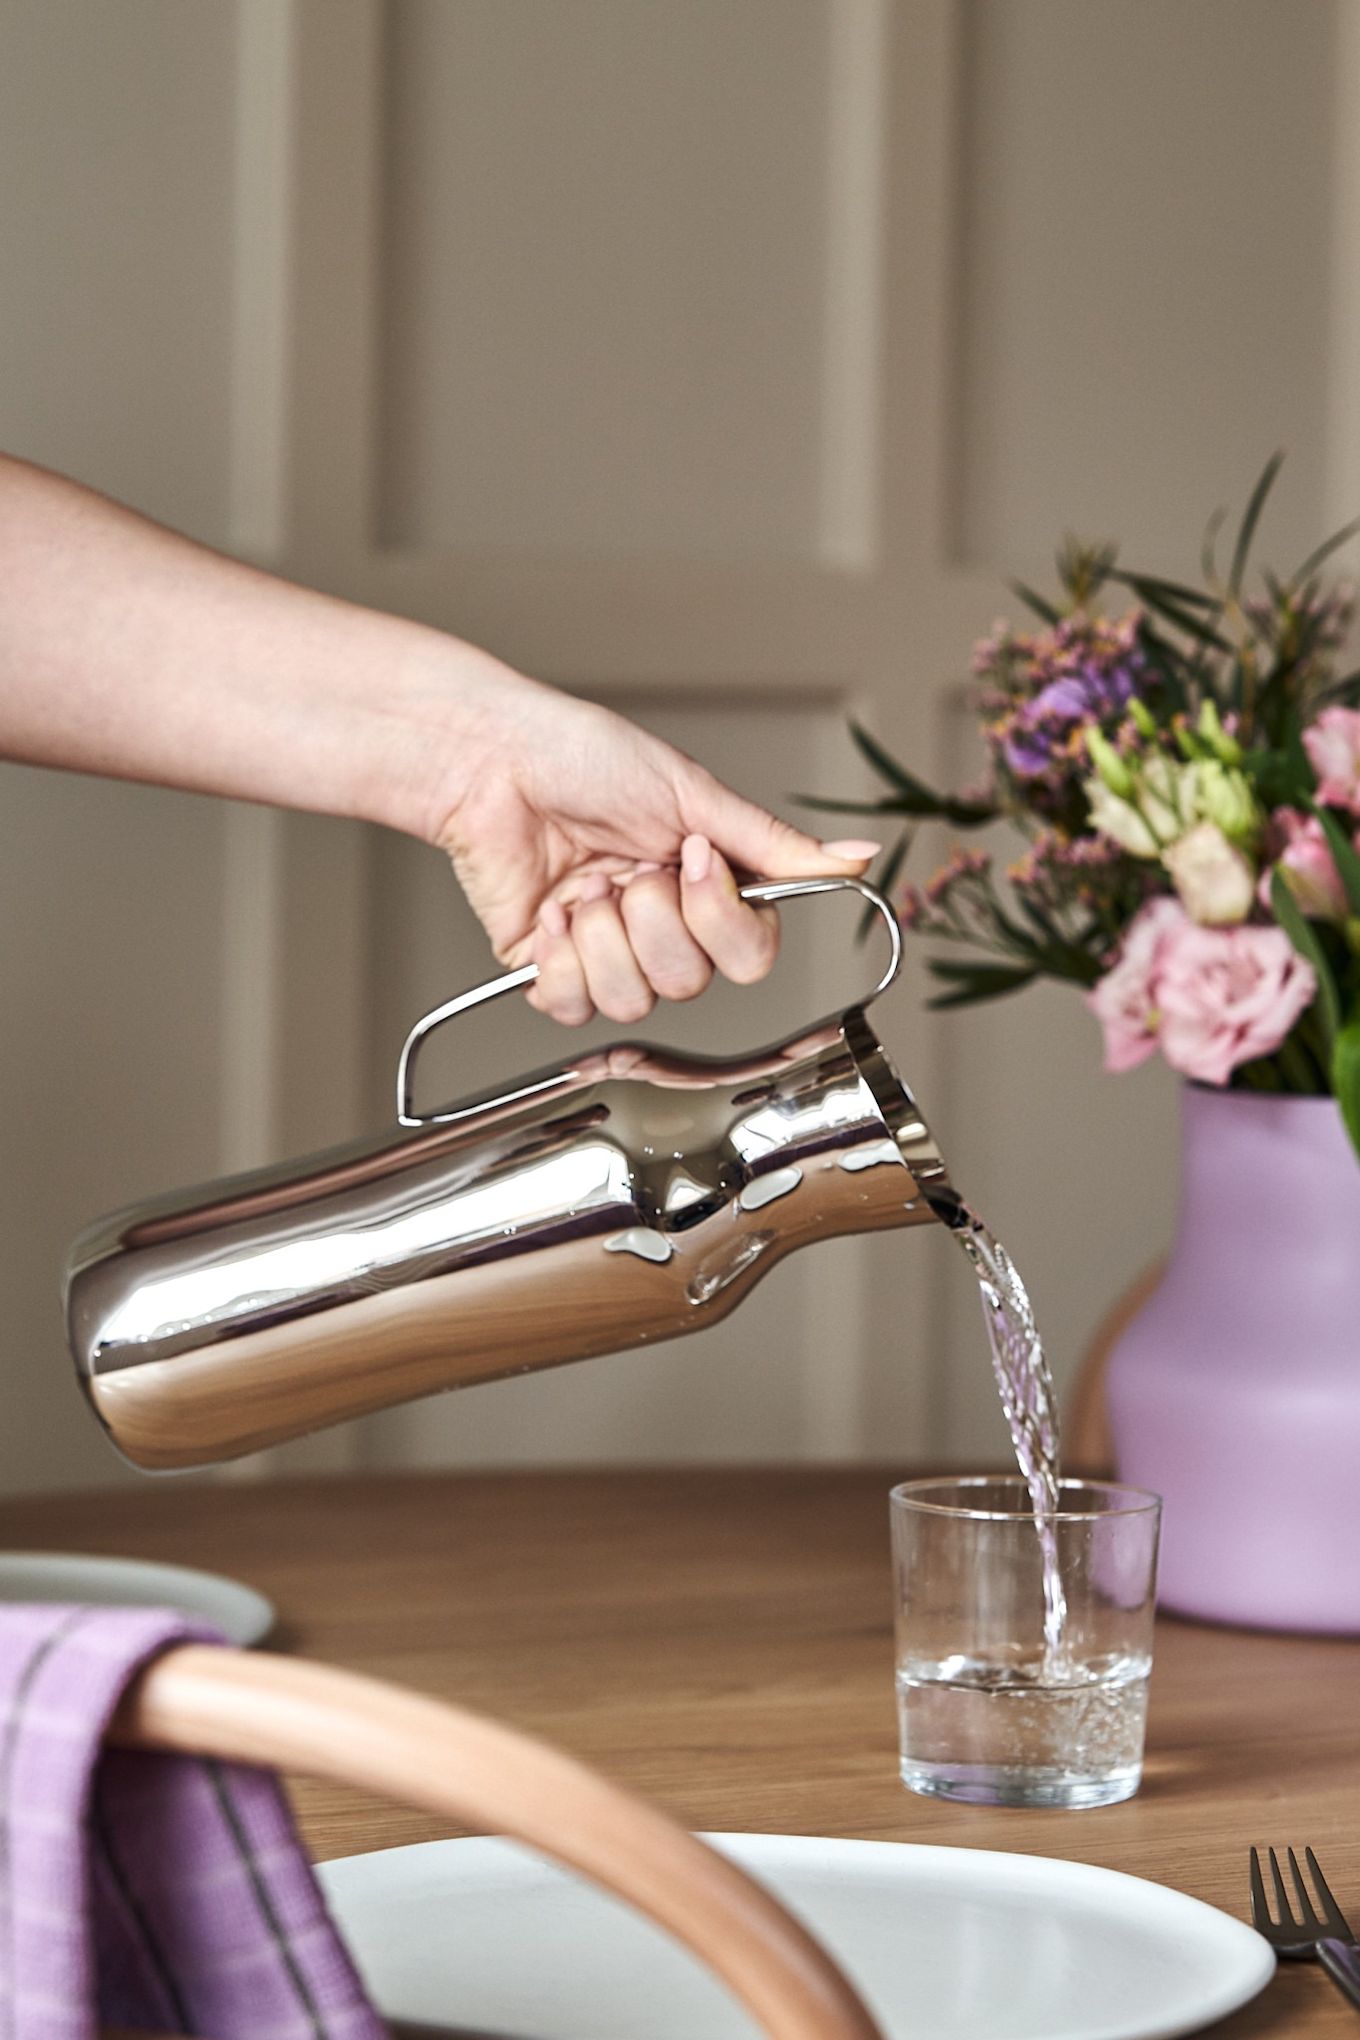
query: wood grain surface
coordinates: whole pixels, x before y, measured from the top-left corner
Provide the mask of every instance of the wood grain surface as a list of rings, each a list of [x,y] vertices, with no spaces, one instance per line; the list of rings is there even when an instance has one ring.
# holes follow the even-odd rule
[[[557,1742],[697,1828],[867,1837],[1028,1852],[1105,1865],[1165,1883],[1244,1916],[1250,1844],[1313,1845],[1342,1904],[1360,1924],[1360,1643],[1252,1634],[1163,1619],[1158,1629],[1145,1786],[1124,1806],[1078,1813],[984,1810],[929,1801],[906,1793],[896,1778],[886,1489],[902,1468],[355,1477],[259,1486],[153,1481],[132,1490],[0,1505],[0,1546],[113,1553],[194,1564],[235,1574],[273,1597],[281,1614],[278,1646],[447,1697]],[[1314,1965],[1286,1964],[1256,2004],[1213,2029],[1223,2039],[1360,2035],[1360,2018]],[[303,1781],[295,1794],[304,1836],[322,1859],[427,1838],[442,1830],[427,1817]]]

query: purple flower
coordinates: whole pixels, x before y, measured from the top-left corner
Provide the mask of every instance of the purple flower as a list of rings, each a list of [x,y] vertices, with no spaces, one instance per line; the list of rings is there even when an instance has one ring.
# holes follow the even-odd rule
[[[992,745],[1014,777],[1031,782],[1045,782],[1056,791],[1084,761],[1081,733],[1092,724],[1111,733],[1118,727],[1129,702],[1152,678],[1137,642],[1137,612],[1116,621],[1100,617],[1072,616],[1041,632],[986,641],[977,667],[988,676],[988,732]]]
[[[1062,677],[1047,684],[1028,706],[1026,712],[1037,724],[1047,720],[1073,721],[1098,712],[1098,696],[1087,675]]]
[[[1005,735],[1003,746],[1003,755],[1008,766],[1017,777],[1026,778],[1037,777],[1046,772],[1052,762],[1053,752],[1051,737],[1041,729],[1025,725],[1017,718]]]

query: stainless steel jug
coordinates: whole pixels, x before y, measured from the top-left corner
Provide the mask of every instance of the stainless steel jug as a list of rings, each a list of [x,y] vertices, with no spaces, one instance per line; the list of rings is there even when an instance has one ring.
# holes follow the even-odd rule
[[[864,1014],[900,969],[901,935],[888,902],[860,880],[761,881],[742,888],[752,902],[854,889],[880,911],[893,942],[890,962],[870,998],[792,1039],[741,1060],[689,1056],[632,1042],[614,1046],[431,1115],[417,1114],[412,1093],[418,1050],[432,1031],[470,1008],[532,982],[533,965],[481,985],[427,1014],[409,1034],[399,1061],[397,1132],[124,1211],[94,1227],[75,1245],[67,1279],[68,1334],[88,1397],[115,1444],[144,1468],[182,1467],[229,1458],[342,1420],[443,1389],[674,1337],[720,1318],[787,1252],[825,1236],[939,1220],[954,1225],[960,1209],[926,1124]]]

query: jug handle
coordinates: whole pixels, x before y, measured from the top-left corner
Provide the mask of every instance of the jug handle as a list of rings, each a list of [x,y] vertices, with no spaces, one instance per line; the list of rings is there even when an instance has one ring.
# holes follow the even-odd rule
[[[485,1103],[423,1116],[413,1111],[415,1061],[422,1043],[437,1027],[478,1005],[532,984],[539,976],[537,964],[527,964],[465,992],[425,1014],[410,1031],[401,1051],[397,1073],[397,1114],[400,1125],[411,1128],[444,1125],[485,1110]],[[900,973],[904,945],[898,919],[885,896],[862,878],[829,876],[803,879],[757,880],[740,887],[741,898],[752,903],[770,904],[793,897],[850,890],[856,892],[881,915],[890,937],[890,954],[886,968],[875,987],[861,1003],[866,1005],[885,991]],[[499,1103],[511,1104],[557,1087],[568,1075],[565,1071],[506,1094]]]

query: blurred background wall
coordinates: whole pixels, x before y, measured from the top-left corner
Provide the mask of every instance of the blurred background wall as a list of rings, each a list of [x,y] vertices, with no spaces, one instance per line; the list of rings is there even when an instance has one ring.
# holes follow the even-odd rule
[[[1063,530],[1120,537],[1143,565],[1193,575],[1206,513],[1243,497],[1273,447],[1290,449],[1264,546],[1285,567],[1360,503],[1360,9],[1346,0],[517,0],[0,0],[0,445],[96,484],[170,523],[305,580],[457,630],[544,678],[608,699],[785,812],[797,790],[866,791],[844,724],[857,713],[927,776],[966,772],[971,742],[961,691],[971,640],[1008,606],[1007,576],[1042,580]],[[420,1010],[495,969],[438,855],[376,831],[11,767],[0,768],[0,1486],[11,1490],[125,1477],[82,1409],[64,1352],[57,1284],[70,1236],[112,1204],[385,1124],[399,1040]],[[758,1457],[995,1458],[1002,1444],[966,1269],[929,1231],[821,1249],[783,1266],[724,1326],[697,1340],[394,1412],[275,1456],[276,1465]],[[945,1021],[924,1015],[919,958],[881,1023],[967,1188],[1026,1270],[1064,1378],[1101,1313],[1170,1233],[1175,1095],[1160,1069],[1103,1079],[1094,1024],[1058,989]],[[872,968],[833,906],[788,911],[788,953],[768,985],[658,1017],[651,1031],[692,1045],[752,1046],[841,1001]],[[451,1090],[547,1060],[558,1046],[545,1022],[500,1009],[442,1065]]]

